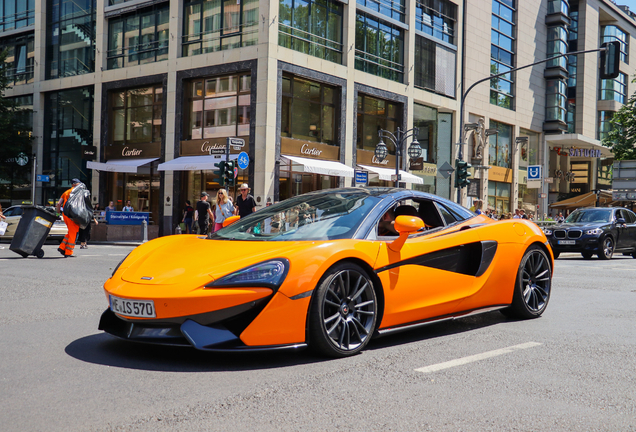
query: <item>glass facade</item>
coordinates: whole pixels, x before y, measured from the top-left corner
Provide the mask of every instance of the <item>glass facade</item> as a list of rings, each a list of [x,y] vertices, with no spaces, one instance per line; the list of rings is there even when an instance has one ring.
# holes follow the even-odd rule
[[[608,133],[612,130],[612,126],[610,122],[614,114],[614,111],[598,111],[598,126],[597,139],[601,141],[607,138]]]
[[[619,73],[618,77],[614,79],[601,79],[599,100],[613,100],[624,104],[627,99],[627,74]]]
[[[512,168],[511,152],[512,144],[512,126],[502,123],[494,121],[490,121],[490,128],[497,129],[498,133],[488,137],[489,141],[489,164],[505,168]]]
[[[514,0],[492,0],[491,59],[491,74],[495,75],[500,73],[504,73],[514,68],[515,60],[514,56],[515,44],[515,7]],[[514,75],[512,73],[496,78],[490,80],[490,103],[496,105],[509,109],[514,109]]]
[[[355,68],[365,72],[395,81],[402,82],[404,73],[404,31],[399,27],[359,12],[356,17],[356,37]]]
[[[5,62],[5,74],[9,85],[18,85],[32,83],[34,79],[34,33],[25,34],[13,37],[4,38],[0,40],[0,51],[7,50],[7,56]]]
[[[259,21],[258,6],[258,0],[196,0],[184,2],[184,18],[182,44],[182,56],[189,56],[247,46],[254,45],[258,42],[258,25]]]
[[[397,127],[402,125],[402,105],[392,102],[362,94],[358,96],[357,107],[357,138],[356,147],[359,149],[374,151],[379,141],[378,132],[381,129],[395,133]],[[388,149],[389,154],[395,155],[395,148],[391,142],[387,140],[385,143]]]
[[[0,32],[12,30],[32,25],[35,23],[35,0],[0,0],[0,17],[2,18],[0,21]]]
[[[374,11],[402,22],[405,22],[405,0],[357,0],[357,4],[361,5]]]
[[[538,204],[538,194],[541,192],[539,188],[527,188],[526,183],[528,166],[536,165],[540,165],[539,156],[540,144],[539,142],[540,134],[531,131],[520,129],[520,136],[528,137],[528,142],[519,144],[519,172],[524,174],[520,175],[518,187],[518,198],[519,202],[518,207],[523,208],[534,213],[536,210],[536,204]]]
[[[568,17],[569,10],[569,6],[568,1],[564,0],[548,0],[548,14],[553,14],[560,13]]]
[[[158,61],[167,60],[168,56],[169,32],[169,3],[161,6],[141,10],[131,15],[127,15],[110,20],[109,24],[107,64],[108,69],[114,69],[141,64],[154,63]]]
[[[280,0],[279,13],[279,45],[288,48],[337,63],[342,63],[343,46],[342,41],[342,33],[343,7],[341,3],[329,0]]]
[[[419,133],[417,136],[418,141],[422,149],[422,157],[424,162],[435,163],[437,162],[437,150],[436,146],[437,140],[437,109],[420,104],[414,103],[414,109],[413,114],[414,118],[413,123],[414,127],[418,127]]]
[[[563,26],[548,27],[547,44],[547,58],[562,54],[566,54],[568,46],[567,41],[567,31]],[[558,58],[551,60],[546,63],[546,67],[554,68],[555,67],[559,67],[565,70],[567,69],[567,56],[563,56]]]
[[[628,64],[629,62],[629,35],[622,30],[616,26],[610,25],[606,26],[601,26],[601,44],[606,42],[617,41],[620,43],[620,48],[621,52],[620,56],[620,60]]]
[[[292,76],[283,76],[281,136],[299,139],[312,142],[318,142],[335,145],[339,144],[337,136],[338,115],[340,111],[340,90],[335,87]]]
[[[569,55],[567,58],[567,69],[568,73],[567,84],[567,133],[575,133],[576,117],[576,95],[577,77],[578,55]],[[568,34],[568,52],[574,52],[578,50],[578,4],[572,4],[570,10],[570,24]]]
[[[414,86],[420,88],[454,98],[456,94],[456,82],[457,52],[439,44],[432,40],[416,35],[415,38],[415,55]]]
[[[546,121],[557,121],[566,123],[567,117],[567,98],[566,94],[567,88],[565,83],[563,80],[555,79],[546,81]]]
[[[72,1],[58,0],[48,0],[47,15],[47,44],[46,71],[47,79],[79,75],[95,71],[95,16],[96,0],[76,0]]]
[[[188,83],[184,135],[185,139],[203,139],[245,136],[249,135],[251,112],[251,78],[249,73],[219,77],[203,78]]]
[[[506,214],[511,211],[510,204],[511,188],[511,184],[507,183],[492,181],[488,181],[488,207],[494,209],[499,216]]]
[[[114,91],[110,96],[111,132],[109,136],[109,143],[116,145],[138,144],[161,142],[161,135],[163,100],[163,88],[160,84],[155,86]]]
[[[457,23],[457,6],[446,0],[417,0],[416,5],[416,30],[453,45],[456,45],[455,35]]]

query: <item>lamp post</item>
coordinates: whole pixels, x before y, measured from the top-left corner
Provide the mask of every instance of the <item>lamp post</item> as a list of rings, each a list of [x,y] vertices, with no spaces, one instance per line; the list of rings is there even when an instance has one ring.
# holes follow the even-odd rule
[[[403,148],[408,138],[413,138],[413,140],[407,151],[407,153],[410,159],[418,159],[422,154],[422,149],[417,140],[417,136],[419,133],[419,128],[415,127],[409,130],[403,131],[398,127],[395,134],[387,130],[379,129],[378,134],[380,141],[375,148],[375,157],[380,162],[386,158],[388,151],[384,139],[388,140],[394,144],[396,150],[395,181],[395,187],[399,187],[400,176],[399,172],[400,164],[400,156],[402,156]]]

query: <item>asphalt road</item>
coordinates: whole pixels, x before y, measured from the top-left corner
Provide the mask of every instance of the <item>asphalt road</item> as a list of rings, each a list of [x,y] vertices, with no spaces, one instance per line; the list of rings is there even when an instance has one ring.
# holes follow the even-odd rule
[[[0,431],[325,431],[348,430],[387,431],[636,431],[636,259],[620,256],[608,262],[565,254],[556,263],[552,298],[545,314],[537,320],[511,321],[496,312],[439,324],[372,341],[366,352],[352,358],[335,360],[316,357],[308,351],[264,354],[220,355],[184,349],[134,345],[113,339],[97,330],[98,319],[108,304],[101,286],[131,247],[98,245],[77,252],[78,258],[59,258],[53,245],[45,247],[46,257],[21,259],[4,244],[0,250]]]

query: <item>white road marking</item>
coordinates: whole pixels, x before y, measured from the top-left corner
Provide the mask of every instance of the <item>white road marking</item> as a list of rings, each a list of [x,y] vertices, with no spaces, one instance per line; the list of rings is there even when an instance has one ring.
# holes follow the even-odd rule
[[[125,256],[128,254],[108,254],[108,256]]]
[[[533,342],[526,343],[487,352],[471,356],[461,358],[420,368],[414,370],[423,373],[430,373],[445,369],[470,363],[510,353],[517,350],[526,349],[542,345],[541,343]]]

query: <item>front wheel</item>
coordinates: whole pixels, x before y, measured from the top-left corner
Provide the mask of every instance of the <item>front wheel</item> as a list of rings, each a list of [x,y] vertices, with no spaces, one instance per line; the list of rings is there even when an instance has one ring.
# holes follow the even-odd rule
[[[601,251],[598,254],[599,259],[605,260],[609,260],[612,258],[614,251],[614,241],[612,237],[608,236],[603,239]]]
[[[550,297],[552,272],[550,260],[544,251],[537,245],[533,245],[527,249],[520,263],[516,280],[515,285],[512,304],[506,309],[502,311],[506,315],[524,319],[539,317],[544,311],[547,306]]]
[[[366,271],[356,264],[350,263],[343,263],[335,266],[327,272],[315,290],[310,307],[309,324],[309,344],[312,349],[322,354],[334,357],[344,357],[357,354],[367,345],[375,329],[378,308],[376,295],[372,281]]]

